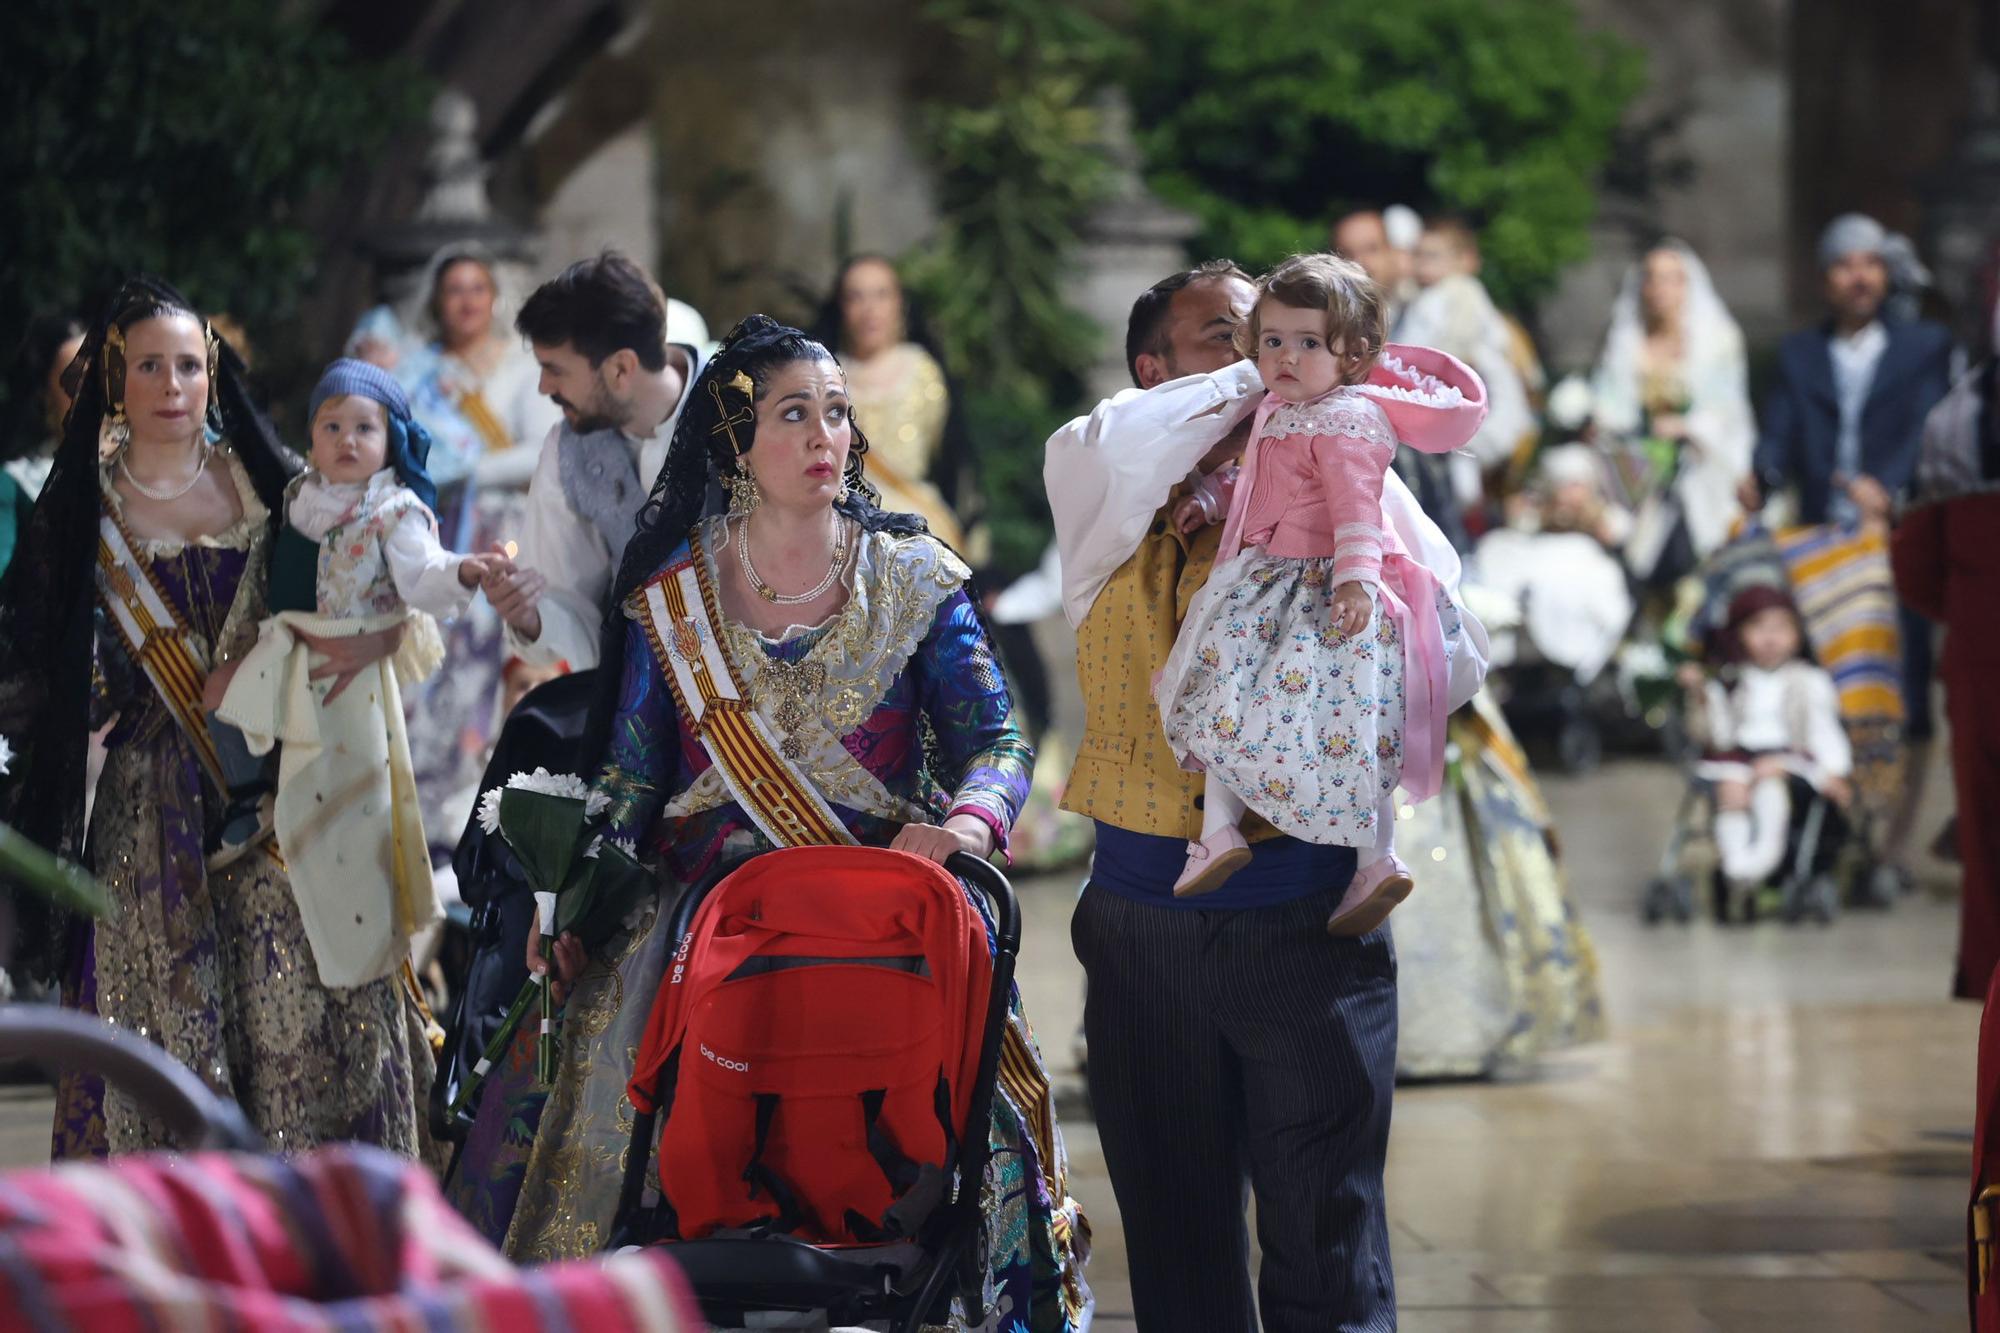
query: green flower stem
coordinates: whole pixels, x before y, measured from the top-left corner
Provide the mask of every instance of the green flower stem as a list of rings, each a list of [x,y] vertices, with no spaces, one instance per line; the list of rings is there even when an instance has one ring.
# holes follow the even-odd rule
[[[552,976],[553,968],[551,940],[545,935],[540,942],[543,958],[548,961],[549,970],[541,977],[540,1030],[537,1043],[537,1079],[545,1086],[553,1082],[555,1071],[554,1009]]]
[[[0,882],[10,881],[46,897],[64,908],[102,919],[109,915],[110,907],[102,889],[87,871],[55,856],[5,824],[0,824]]]
[[[455,1120],[466,1104],[483,1084],[492,1066],[511,1042],[538,991],[546,993],[548,987],[538,978],[531,977],[518,994],[506,1014],[500,1027],[486,1045],[473,1071],[461,1087],[450,1108],[449,1118]]]

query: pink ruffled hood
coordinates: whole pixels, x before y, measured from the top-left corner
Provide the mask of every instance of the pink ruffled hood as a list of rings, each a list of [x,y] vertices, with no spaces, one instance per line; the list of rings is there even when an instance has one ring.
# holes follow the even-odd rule
[[[1478,375],[1460,360],[1433,348],[1388,343],[1366,382],[1354,388],[1380,404],[1401,442],[1426,453],[1446,453],[1464,445],[1476,433],[1488,412],[1487,390]]]

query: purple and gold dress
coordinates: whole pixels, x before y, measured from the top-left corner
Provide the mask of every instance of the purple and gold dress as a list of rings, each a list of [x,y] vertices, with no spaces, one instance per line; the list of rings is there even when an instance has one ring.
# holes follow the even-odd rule
[[[609,835],[630,840],[659,875],[662,893],[586,967],[565,1004],[557,1076],[546,1090],[534,1081],[534,1035],[525,1030],[485,1090],[453,1190],[453,1201],[519,1263],[588,1255],[608,1242],[634,1116],[625,1092],[669,948],[663,925],[681,888],[727,855],[767,846],[682,718],[641,625],[628,625],[616,721],[596,787],[611,797]],[[861,843],[885,845],[903,824],[972,812],[993,826],[1001,846],[1027,795],[1033,759],[985,631],[964,588],[968,572],[949,550],[928,537],[866,533],[860,542],[848,602],[821,624],[768,638],[722,616],[717,639],[787,756]],[[985,1186],[991,1231],[987,1299],[1007,1328],[1065,1330],[1077,1327],[1089,1298],[1081,1276],[1089,1233],[1066,1186],[1066,1158],[1045,1098],[1023,1097],[1003,1083],[995,1102],[992,1163]],[[711,553],[730,549],[727,522],[716,515],[699,527],[711,585],[716,576]],[[1016,1002],[1014,1017],[1026,1052],[1035,1050]]]
[[[191,744],[111,630],[100,630],[92,724],[113,719],[87,837],[87,862],[112,903],[112,913],[82,933],[65,989],[65,1000],[161,1045],[220,1094],[234,1099],[273,1150],[290,1153],[331,1141],[358,1140],[416,1157],[428,1144],[419,1111],[433,1071],[421,1018],[397,976],[345,990],[320,984],[285,869],[267,844],[220,870],[208,869],[203,837],[215,800]],[[247,650],[266,611],[266,553],[273,521],[233,452],[222,449],[245,513],[220,534],[190,542],[141,540],[134,547],[185,624],[197,662]],[[90,1076],[72,1075],[58,1089],[54,1150],[58,1158],[173,1147],[163,1125],[131,1099]],[[107,471],[101,492],[119,505]]]

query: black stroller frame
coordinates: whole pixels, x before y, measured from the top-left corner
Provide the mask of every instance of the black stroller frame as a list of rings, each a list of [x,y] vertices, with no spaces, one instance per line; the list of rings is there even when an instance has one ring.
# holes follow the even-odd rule
[[[1790,778],[1794,799],[1792,824],[1781,869],[1779,915],[1787,922],[1810,920],[1822,925],[1831,924],[1841,907],[1841,892],[1834,868],[1841,848],[1834,840],[1855,832],[1829,799],[1795,775]],[[1696,832],[1696,816],[1714,811],[1714,783],[1690,775],[1657,875],[1649,882],[1641,903],[1641,917],[1649,925],[1668,920],[1691,922],[1697,906],[1698,881],[1683,865],[1687,846],[1707,834]],[[1715,916],[1720,923],[1756,919],[1759,886],[1731,890],[1717,868],[1713,875]]]
[[[926,1324],[941,1323],[955,1285],[974,1317],[981,1303],[983,1222],[979,1207],[980,1186],[991,1154],[988,1131],[1021,934],[1019,904],[1005,875],[989,862],[960,852],[946,860],[945,869],[989,898],[996,927],[991,984],[982,1030],[978,1072],[966,1124],[957,1129],[957,1195],[931,1213],[915,1242],[851,1248],[822,1248],[785,1235],[719,1236],[687,1241],[661,1241],[659,1210],[641,1207],[657,1129],[669,1106],[674,1067],[663,1068],[654,1111],[637,1113],[618,1212],[612,1230],[612,1248],[661,1242],[681,1267],[708,1318],[733,1327],[752,1314],[820,1315],[828,1324],[886,1321],[899,1333],[914,1333]],[[758,854],[727,861],[693,884],[677,903],[668,926],[672,942],[684,939],[702,902],[726,877]]]

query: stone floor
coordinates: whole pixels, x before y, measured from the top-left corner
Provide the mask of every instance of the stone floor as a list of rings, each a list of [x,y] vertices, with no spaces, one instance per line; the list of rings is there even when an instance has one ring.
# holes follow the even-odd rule
[[[1612,1040],[1561,1055],[1509,1082],[1399,1089],[1387,1182],[1401,1320],[1404,1333],[1860,1333],[1963,1329],[1962,1241],[1977,1009],[1947,1000],[1955,909],[1927,892],[1882,915],[1849,915],[1830,927],[1644,928],[1636,916],[1637,893],[1659,849],[1679,780],[1665,766],[1620,762],[1583,781],[1548,782],[1582,910],[1601,950]],[[1064,929],[1065,897],[1036,884],[1030,902],[1030,1002],[1053,1060],[1081,1007]],[[1094,1219],[1100,1329],[1132,1328],[1115,1210],[1092,1127],[1073,1117],[1065,1123],[1079,1194]]]
[[[1404,1333],[1786,1333],[1900,1333],[1965,1327],[1960,1257],[1977,1011],[1944,999],[1955,927],[1953,908],[1924,892],[1884,915],[1847,916],[1829,928],[1642,928],[1635,896],[1658,849],[1678,779],[1658,764],[1617,763],[1586,781],[1549,782],[1581,908],[1602,953],[1612,1040],[1558,1056],[1506,1083],[1433,1086],[1399,1090],[1388,1180],[1397,1280]],[[1028,931],[1022,980],[1050,1061],[1063,1071],[1081,1005],[1080,978],[1066,938],[1073,877],[1023,884]],[[1065,1123],[1077,1190],[1098,1236],[1092,1271],[1103,1330],[1132,1329],[1118,1217],[1092,1125],[1074,1114]],[[0,1163],[34,1163],[45,1153],[47,1099],[32,1091],[0,1089]]]

